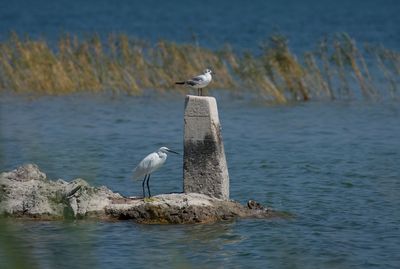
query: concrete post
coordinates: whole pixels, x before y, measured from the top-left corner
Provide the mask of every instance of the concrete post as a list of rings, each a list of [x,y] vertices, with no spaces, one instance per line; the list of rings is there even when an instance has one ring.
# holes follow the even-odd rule
[[[183,166],[184,172],[184,192],[187,193],[195,192],[226,200],[229,200],[229,178],[221,132],[221,128],[218,115],[217,103],[214,97],[196,96],[186,95],[184,122],[184,162]]]

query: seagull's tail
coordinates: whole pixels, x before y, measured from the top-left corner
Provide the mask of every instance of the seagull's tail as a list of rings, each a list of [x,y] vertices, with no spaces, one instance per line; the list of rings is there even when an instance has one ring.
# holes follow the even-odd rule
[[[180,82],[175,82],[175,84],[184,85],[185,83],[185,81],[178,81]]]

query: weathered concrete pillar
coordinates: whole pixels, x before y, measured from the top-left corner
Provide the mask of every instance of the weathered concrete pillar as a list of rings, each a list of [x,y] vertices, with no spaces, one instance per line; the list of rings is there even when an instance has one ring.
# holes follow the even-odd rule
[[[229,178],[221,132],[221,128],[218,115],[217,103],[214,97],[196,96],[188,95],[185,102],[184,127],[184,192],[188,193],[192,192],[205,194],[214,197],[226,200],[229,200]]]

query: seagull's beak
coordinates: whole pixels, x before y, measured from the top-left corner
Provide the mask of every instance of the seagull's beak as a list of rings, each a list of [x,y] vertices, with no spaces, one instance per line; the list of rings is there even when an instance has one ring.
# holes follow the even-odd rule
[[[172,150],[168,149],[167,151],[175,154],[179,155],[181,154]]]

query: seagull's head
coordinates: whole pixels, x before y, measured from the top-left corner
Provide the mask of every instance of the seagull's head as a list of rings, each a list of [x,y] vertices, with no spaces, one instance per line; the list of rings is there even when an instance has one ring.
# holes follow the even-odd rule
[[[214,75],[215,74],[212,70],[207,68],[207,70],[206,68],[203,72],[203,74],[207,74]]]
[[[162,147],[157,151],[165,153],[171,152],[172,153],[179,154],[179,153],[169,149],[170,148],[164,147]]]

